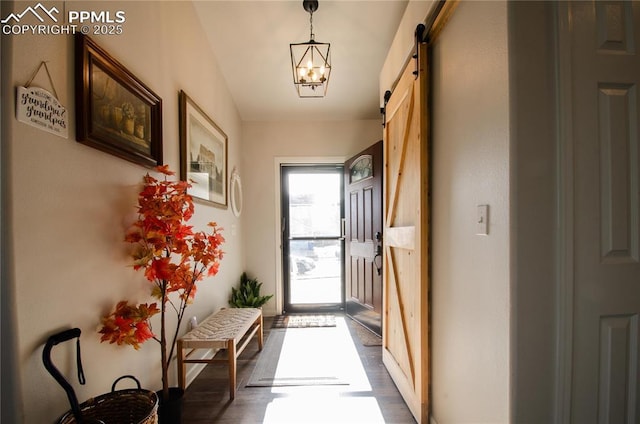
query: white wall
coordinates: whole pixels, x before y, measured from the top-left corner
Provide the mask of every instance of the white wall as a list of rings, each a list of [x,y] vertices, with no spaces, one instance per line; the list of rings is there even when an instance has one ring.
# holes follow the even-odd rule
[[[279,189],[276,185],[277,169],[275,163],[277,157],[299,157],[301,162],[306,162],[308,157],[334,157],[347,159],[383,138],[381,121],[375,120],[359,121],[313,122],[243,122],[243,168],[242,181],[245,201],[242,216],[245,238],[245,259],[247,272],[263,282],[262,294],[281,294],[281,283],[275,270],[280,257],[280,241],[277,237],[274,227],[276,220],[276,198],[279,194]],[[264,307],[265,315],[275,314],[279,298],[274,297]]]
[[[507,30],[507,6],[505,2],[461,2],[433,47],[432,61],[432,140],[433,144],[432,177],[432,329],[432,413],[438,424],[459,423],[509,423],[510,329],[510,299],[509,100]],[[476,235],[476,207],[484,204],[489,205],[489,236]]]
[[[3,253],[9,270],[3,270],[2,295],[15,291],[15,310],[12,329],[17,336],[15,374],[16,386],[8,388],[21,394],[13,422],[38,423],[50,422],[69,408],[64,392],[42,366],[41,351],[47,336],[59,330],[72,327],[82,328],[82,350],[87,386],[79,386],[75,377],[72,345],[57,347],[54,360],[61,370],[72,381],[80,401],[108,391],[115,377],[130,373],[139,377],[144,387],[157,390],[160,386],[159,350],[156,342],[148,342],[139,351],[100,343],[97,329],[100,319],[119,300],[150,301],[149,286],[141,275],[130,268],[123,236],[125,227],[135,215],[136,196],[145,168],[76,142],[72,35],[2,35],[3,179],[7,192],[2,205],[9,231],[3,242]],[[242,173],[240,157],[242,139],[240,119],[190,2],[46,2],[60,10],[78,8],[126,12],[123,35],[93,36],[95,41],[155,91],[163,100],[164,161],[177,171],[179,166],[178,121],[178,91],[183,88],[229,136],[229,170],[237,165]],[[245,228],[229,211],[198,203],[192,224],[203,229],[207,221],[215,220],[226,229],[225,255],[218,276],[200,284],[195,303],[188,309],[188,316],[203,317],[226,304],[232,284],[236,283],[245,266],[241,246]],[[67,106],[71,126],[68,139],[50,135],[13,119],[15,87],[25,83],[42,60],[47,62],[61,102]],[[42,72],[34,83],[50,90],[46,75]],[[34,2],[17,2],[12,9],[19,12]],[[3,2],[3,17],[11,4]],[[7,408],[11,405],[3,405],[3,422]],[[229,230],[235,225],[235,235]]]

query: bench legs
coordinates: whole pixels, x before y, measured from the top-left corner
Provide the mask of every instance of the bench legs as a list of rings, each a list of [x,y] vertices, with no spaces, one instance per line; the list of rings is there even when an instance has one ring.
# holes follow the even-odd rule
[[[263,326],[263,318],[261,313],[256,320],[254,329],[249,334],[240,347],[238,348],[237,344],[238,340],[234,339],[227,340],[226,347],[228,356],[227,360],[229,371],[229,377],[230,399],[234,400],[236,392],[237,368],[237,358],[248,344],[253,336],[257,333],[259,350],[262,351],[264,343]],[[188,359],[188,355],[185,351],[185,343],[187,348],[193,347],[179,339],[177,342],[178,377],[179,388],[186,389],[186,367],[187,363],[212,363],[222,361],[225,359]],[[222,347],[220,344],[218,347]]]
[[[237,374],[237,358],[249,342],[252,336],[252,334],[237,351],[236,340],[232,339],[227,342],[228,363],[229,371],[230,397],[231,400],[235,399]],[[263,327],[263,320],[262,313],[255,323],[257,326],[254,332],[257,332],[259,351],[262,351],[264,342]]]
[[[263,317],[261,313],[260,316],[257,321],[257,323],[259,326],[258,333],[258,337],[259,351],[262,351],[264,342],[263,331]]]
[[[185,352],[183,346],[182,340],[180,338],[177,342],[178,366],[178,380],[179,386],[183,391],[186,387],[186,373]]]
[[[236,386],[237,364],[236,343],[234,339],[232,339],[227,341],[229,375],[230,391],[230,399],[232,400],[235,398]]]

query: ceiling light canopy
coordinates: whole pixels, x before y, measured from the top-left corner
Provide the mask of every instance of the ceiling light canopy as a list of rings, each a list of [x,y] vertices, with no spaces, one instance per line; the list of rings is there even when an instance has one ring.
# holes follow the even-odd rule
[[[310,15],[310,40],[305,43],[291,43],[290,47],[294,84],[299,97],[303,98],[314,97],[324,97],[327,90],[331,68],[330,57],[330,43],[321,43],[315,41],[315,36],[313,32],[313,14],[318,8],[318,0],[303,0],[303,7]]]

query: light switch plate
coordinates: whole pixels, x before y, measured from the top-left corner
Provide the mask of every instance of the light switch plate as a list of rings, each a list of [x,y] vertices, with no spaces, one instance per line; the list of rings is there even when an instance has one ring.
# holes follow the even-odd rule
[[[476,235],[488,235],[489,221],[489,205],[477,205],[477,216],[476,220],[477,224],[477,230]]]

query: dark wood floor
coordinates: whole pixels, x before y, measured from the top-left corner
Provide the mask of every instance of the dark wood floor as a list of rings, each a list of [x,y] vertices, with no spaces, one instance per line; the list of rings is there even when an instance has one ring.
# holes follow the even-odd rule
[[[321,424],[381,424],[385,423],[404,424],[416,423],[382,363],[382,352],[380,346],[364,346],[356,332],[357,323],[348,318],[344,318],[366,374],[370,389],[349,392],[339,386],[291,387],[281,390],[275,390],[271,388],[245,387],[259,356],[256,340],[252,340],[238,360],[238,377],[236,397],[234,401],[229,401],[228,384],[228,374],[226,366],[217,364],[208,365],[186,390],[183,406],[183,424],[221,423],[228,424],[248,423],[281,424],[287,423],[306,424],[314,423]],[[273,319],[265,318],[265,341],[268,336]],[[312,331],[315,329],[307,329],[297,331]]]

